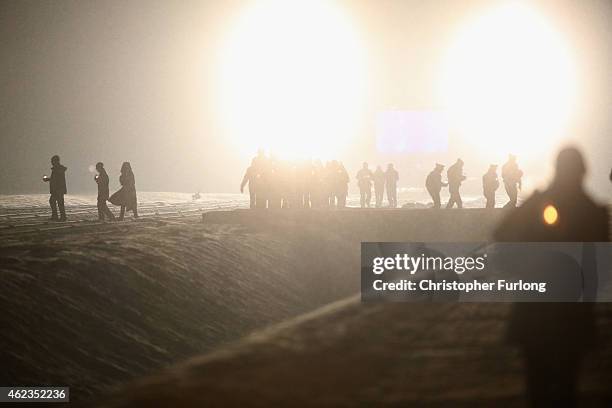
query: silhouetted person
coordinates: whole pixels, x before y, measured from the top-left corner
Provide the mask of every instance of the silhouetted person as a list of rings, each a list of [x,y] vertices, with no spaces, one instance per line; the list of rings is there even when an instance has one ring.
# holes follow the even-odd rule
[[[324,206],[331,208],[336,208],[336,200],[334,192],[334,182],[336,161],[328,161],[324,166],[322,179],[324,195]]]
[[[241,183],[240,188],[240,192],[243,193],[244,191],[244,187],[248,184],[249,193],[250,201],[250,209],[256,208],[257,204],[257,189],[258,183],[260,176],[258,172],[257,166],[257,162],[256,158],[253,158],[251,164],[247,169]]]
[[[323,205],[325,197],[325,193],[323,187],[323,166],[321,161],[317,159],[313,161],[312,169],[311,170],[309,183],[310,197],[310,202],[311,208],[319,208]]]
[[[458,208],[462,208],[462,201],[459,190],[461,184],[466,178],[463,174],[463,169],[464,163],[461,159],[457,159],[456,163],[450,166],[447,171],[447,175],[450,197],[448,202],[446,208],[452,208],[456,204]]]
[[[382,205],[384,195],[385,181],[385,173],[382,169],[381,166],[377,166],[376,170],[373,175],[374,186],[375,196],[375,204],[376,208],[380,208]]]
[[[104,221],[106,217],[110,221],[114,221],[115,217],[108,207],[106,203],[109,198],[109,178],[107,173],[102,162],[98,162],[96,165],[96,169],[99,174],[95,176],[95,180],[97,184],[98,195],[97,196],[97,205],[99,220]]]
[[[265,174],[265,187],[267,192],[268,208],[275,209],[281,208],[282,202],[282,178],[279,170],[279,162],[275,157],[271,157],[268,161]]]
[[[348,187],[350,179],[349,175],[346,169],[342,163],[338,163],[338,167],[336,171],[335,183],[335,187],[338,204],[337,203],[338,208],[346,208],[346,201],[348,193]]]
[[[44,176],[42,181],[49,182],[50,196],[49,201],[52,213],[51,220],[56,221],[66,221],[66,217],[64,200],[64,196],[67,192],[65,173],[67,168],[60,163],[60,158],[58,155],[54,155],[51,159],[51,177]],[[59,216],[58,218],[58,208],[59,206]]]
[[[312,172],[314,171],[313,166],[311,160],[305,160],[298,164],[297,171],[296,170],[297,175],[298,205],[303,208],[311,208],[311,184]]]
[[[509,155],[509,160],[502,166],[502,177],[507,195],[508,193],[509,201],[503,208],[512,207],[516,207],[517,203],[518,191],[522,186],[522,178],[523,172],[518,167],[516,160],[516,156],[513,155]]]
[[[482,179],[483,185],[483,193],[486,200],[486,208],[495,208],[495,193],[499,186],[499,182],[497,174],[497,165],[490,165],[488,171],[484,174]]]
[[[299,175],[298,171],[299,162],[292,162],[289,166],[288,182],[289,198],[290,204],[290,208],[301,208],[303,204],[302,203],[302,196],[300,191],[299,180]]]
[[[442,172],[444,168],[444,165],[437,163],[432,171],[428,175],[426,179],[426,188],[431,197],[433,201],[433,208],[440,208],[441,204],[440,193],[443,186],[448,186],[448,184],[442,182]]]
[[[120,211],[119,220],[123,220],[126,211],[133,211],[134,217],[138,219],[137,204],[137,198],[135,184],[135,178],[131,166],[129,162],[124,162],[121,168],[121,172],[119,180],[121,185],[121,189],[112,195],[109,200],[112,204],[120,206]]]
[[[284,160],[280,160],[278,163],[278,179],[280,194],[281,204],[281,208],[289,208],[293,205],[293,201],[295,197],[295,184],[293,181],[293,170],[292,165],[288,162]]]
[[[597,336],[592,303],[518,303],[513,306],[508,329],[509,340],[522,348],[526,362],[527,392],[533,406],[562,407],[575,405],[575,393],[578,373],[584,354],[595,345]],[[545,192],[536,192],[519,207],[511,212],[502,222],[494,236],[498,241],[525,242],[609,242],[609,216],[606,208],[595,203],[583,190],[583,181],[586,171],[582,156],[576,148],[565,148],[558,155],[554,180]],[[557,209],[558,218],[554,224],[544,223],[543,212],[550,205]]]
[[[372,191],[371,191],[373,175],[371,171],[368,167],[368,163],[364,162],[362,167],[357,174],[356,177],[360,191],[360,204],[362,208],[370,207],[371,201]]]
[[[389,162],[387,169],[385,173],[385,184],[387,192],[387,196],[389,203],[389,207],[393,208],[397,208],[397,183],[399,179],[399,174],[394,168],[393,164]]]
[[[271,175],[270,160],[266,155],[263,149],[258,149],[257,154],[251,161],[251,165],[247,170],[241,184],[241,192],[243,192],[245,184],[245,178],[248,178],[250,201],[250,205],[256,205],[250,208],[268,208],[268,201],[271,191],[272,176]]]

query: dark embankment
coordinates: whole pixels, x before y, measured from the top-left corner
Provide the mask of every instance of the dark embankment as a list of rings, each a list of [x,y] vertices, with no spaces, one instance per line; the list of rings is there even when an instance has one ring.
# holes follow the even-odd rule
[[[152,373],[188,357],[208,352],[229,341],[236,340],[254,330],[309,311],[359,291],[359,245],[360,241],[453,240],[477,241],[486,239],[502,213],[482,210],[450,211],[407,210],[385,211],[341,211],[215,212],[206,214],[204,221],[190,219],[182,221],[144,220],[140,222],[17,235],[4,239],[0,247],[0,273],[2,281],[0,307],[3,312],[1,383],[7,385],[42,384],[70,385],[72,399],[84,401],[104,395],[113,387],[138,377]],[[228,388],[240,384],[240,375],[236,376],[227,371]]]
[[[254,335],[232,346],[190,361],[134,384],[99,406],[107,408],[140,407],[206,407],[340,406],[449,407],[526,407],[523,385],[524,370],[519,352],[503,342],[508,304],[361,304],[354,298]],[[588,359],[582,371],[580,406],[610,406],[610,380],[612,372],[612,340],[608,337],[601,348]],[[603,332],[612,322],[609,307],[601,305],[599,324]]]
[[[98,405],[107,408],[132,407],[165,407],[220,406],[253,407],[288,406],[410,406],[442,407],[453,406],[496,406],[525,407],[524,368],[520,353],[505,341],[506,325],[510,304],[361,304],[355,296],[251,335],[242,340],[134,382]],[[474,210],[461,212],[374,212],[331,214],[284,214],[271,218],[261,214],[208,214],[208,222],[259,226],[269,230],[300,226],[302,222],[324,225],[325,231],[340,228],[350,232],[348,240],[356,245],[361,240],[449,240],[477,241],[486,239],[502,213]],[[597,308],[602,344],[588,356],[582,371],[579,402],[581,406],[609,406],[611,394],[610,383],[612,376],[612,339],[608,333],[612,318],[612,307],[601,303]]]
[[[86,399],[105,391],[108,387],[145,374],[240,337],[255,329],[314,309],[358,290],[358,280],[353,276],[358,269],[350,244],[323,229],[287,232],[256,230],[238,226],[206,226],[198,218],[183,222],[145,221],[126,226],[107,225],[91,229],[75,229],[56,235],[49,233],[19,236],[3,242],[0,248],[0,308],[4,321],[1,338],[2,364],[0,384],[9,385],[37,384],[65,384],[71,386],[73,399]]]

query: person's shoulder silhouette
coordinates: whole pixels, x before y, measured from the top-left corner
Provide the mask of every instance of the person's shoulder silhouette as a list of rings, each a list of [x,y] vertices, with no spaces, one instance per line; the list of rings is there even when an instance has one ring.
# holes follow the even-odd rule
[[[565,148],[559,153],[556,164],[556,171],[554,180],[548,189],[542,192],[536,192],[524,202],[522,206],[512,211],[502,222],[494,234],[496,240],[502,241],[549,242],[553,241],[568,242],[600,242],[609,240],[609,217],[607,208],[596,203],[583,189],[583,182],[586,171],[586,166],[580,152],[574,148]]]

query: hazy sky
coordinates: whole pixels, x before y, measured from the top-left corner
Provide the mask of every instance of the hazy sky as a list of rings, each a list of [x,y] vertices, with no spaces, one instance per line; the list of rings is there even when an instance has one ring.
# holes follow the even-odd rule
[[[219,116],[219,59],[229,31],[248,2],[228,1],[135,1],[115,0],[36,1],[17,0],[0,2],[0,136],[0,194],[46,192],[48,187],[39,180],[48,171],[50,155],[59,154],[68,169],[68,192],[88,192],[96,190],[88,166],[103,160],[115,187],[121,162],[131,161],[140,191],[236,192],[248,158],[229,141]],[[449,162],[462,155],[468,174],[479,177],[486,169],[487,159],[471,157],[471,148],[452,138],[449,152],[434,155],[383,157],[375,152],[375,113],[390,109],[436,109],[432,91],[441,54],[461,21],[494,2],[476,1],[345,1],[338,3],[356,29],[368,60],[367,100],[357,120],[360,124],[351,143],[340,155],[353,175],[362,160],[383,164],[393,159],[404,176],[400,185],[422,185],[422,179],[435,160]],[[579,116],[570,134],[585,150],[592,168],[597,174],[590,182],[609,196],[611,190],[606,178],[612,164],[612,79],[612,8],[607,1],[551,1],[538,4],[571,41],[582,68],[582,96]]]

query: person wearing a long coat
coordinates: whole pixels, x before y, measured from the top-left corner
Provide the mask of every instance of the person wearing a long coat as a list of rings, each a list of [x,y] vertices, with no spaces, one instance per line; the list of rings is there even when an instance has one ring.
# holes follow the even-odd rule
[[[120,206],[120,211],[119,220],[124,220],[125,211],[132,211],[135,218],[138,218],[137,205],[137,199],[134,174],[129,162],[124,162],[121,169],[121,174],[119,180],[122,187],[109,198],[110,202],[115,205]]]

